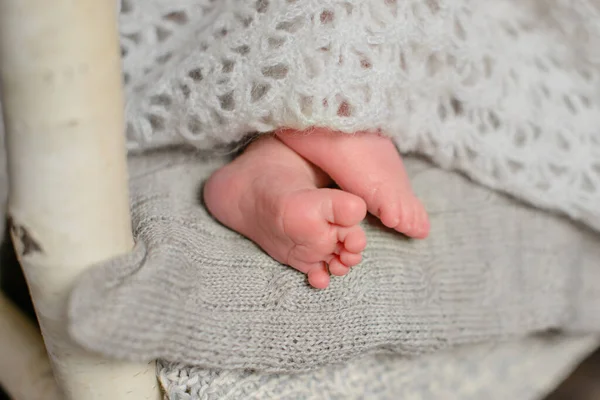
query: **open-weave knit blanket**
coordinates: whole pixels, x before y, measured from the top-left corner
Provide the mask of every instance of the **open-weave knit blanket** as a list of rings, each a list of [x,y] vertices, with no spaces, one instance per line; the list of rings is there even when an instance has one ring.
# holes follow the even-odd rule
[[[600,0],[124,0],[121,9],[121,28],[128,101],[127,105],[129,146],[133,150],[185,142],[201,148],[214,148],[238,142],[251,132],[267,132],[282,127],[302,129],[317,125],[349,133],[364,130],[379,131],[394,138],[400,151],[424,154],[441,167],[459,169],[480,183],[511,194],[541,208],[557,210],[600,230]]]
[[[570,373],[572,369],[598,342],[590,338],[559,338],[537,337],[499,344],[486,343],[481,345],[462,347],[449,352],[441,352],[414,358],[409,358],[387,355],[374,355],[358,358],[342,365],[327,366],[317,370],[299,374],[269,374],[243,371],[209,370],[173,363],[159,363],[159,379],[170,400],[392,400],[405,399],[446,400],[539,400],[544,398]]]

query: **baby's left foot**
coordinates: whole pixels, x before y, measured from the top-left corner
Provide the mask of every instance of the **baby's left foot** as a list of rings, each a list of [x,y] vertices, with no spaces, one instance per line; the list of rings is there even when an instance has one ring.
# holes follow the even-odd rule
[[[413,193],[406,171],[396,147],[390,139],[374,134],[360,133],[351,135],[332,132],[326,129],[317,128],[308,132],[285,130],[278,132],[279,139],[303,157],[323,170],[344,190],[360,197],[367,203],[368,211],[379,218],[385,226],[392,228],[410,237],[422,239],[428,236],[430,228],[428,216],[422,204]]]

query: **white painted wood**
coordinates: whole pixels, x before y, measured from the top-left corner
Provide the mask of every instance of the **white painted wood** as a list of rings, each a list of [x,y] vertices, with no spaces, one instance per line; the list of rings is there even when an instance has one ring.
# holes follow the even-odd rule
[[[24,315],[4,296],[0,293],[0,385],[11,398],[17,400],[60,400],[58,389],[52,373],[51,368],[41,335],[34,323]]]
[[[56,379],[65,399],[87,400],[160,399],[154,363],[141,365],[115,362],[81,351],[68,337],[66,307],[68,295],[76,278],[93,263],[127,252],[132,246],[128,201],[121,74],[115,0],[0,0],[0,74],[6,130],[10,188],[9,195],[9,214],[12,219],[15,245],[30,288]]]

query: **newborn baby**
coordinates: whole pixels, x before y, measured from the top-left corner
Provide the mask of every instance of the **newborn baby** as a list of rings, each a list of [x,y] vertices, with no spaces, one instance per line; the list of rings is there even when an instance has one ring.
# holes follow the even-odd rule
[[[318,128],[305,132],[282,130],[273,135],[263,135],[247,147],[240,156],[211,176],[204,188],[204,198],[208,209],[217,220],[253,241],[274,259],[307,274],[309,283],[316,288],[327,288],[331,275],[342,276],[348,273],[350,268],[360,263],[366,244],[365,233],[359,225],[368,212],[378,217],[384,225],[413,238],[425,238],[429,232],[428,216],[423,206],[413,193],[399,153],[391,140],[380,135],[368,133],[348,135]],[[334,182],[340,189],[330,188]]]

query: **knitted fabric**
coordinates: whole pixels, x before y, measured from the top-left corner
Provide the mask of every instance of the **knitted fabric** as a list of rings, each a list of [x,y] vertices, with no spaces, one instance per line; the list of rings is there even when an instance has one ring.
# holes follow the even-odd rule
[[[282,127],[302,129],[317,125],[349,133],[363,130],[380,131],[393,137],[401,151],[425,154],[441,167],[458,169],[483,184],[509,193],[539,207],[558,210],[600,229],[600,14],[599,0],[125,0],[122,7],[121,29],[128,102],[127,106],[129,147],[134,150],[185,142],[200,148],[213,148],[235,144],[252,132],[267,132]]]
[[[295,375],[269,374],[247,371],[206,370],[174,363],[160,362],[159,367],[159,380],[170,400],[325,400],[395,400],[399,399],[496,400],[514,399],[523,400],[539,400],[545,397],[597,343],[597,338],[548,338],[538,337],[500,344],[488,344],[458,348],[451,352],[442,352],[415,358],[375,355],[359,358],[342,365],[329,366],[315,371]]]
[[[548,330],[559,330],[566,333],[600,333],[600,235],[563,219],[523,205],[430,164],[407,157],[405,163],[415,191],[429,209],[433,231],[426,241],[411,241],[368,218],[363,224],[369,242],[362,263],[344,277],[334,277],[328,290],[316,290],[307,285],[305,275],[273,260],[253,243],[212,219],[200,201],[202,181],[227,160],[205,159],[195,152],[179,153],[171,149],[130,159],[133,228],[137,244],[132,253],[85,271],[72,294],[69,311],[70,333],[84,347],[111,357],[139,360],[164,359],[198,366],[222,369],[248,369],[265,372],[299,372],[348,361],[363,355],[384,352],[409,356],[440,351],[465,344],[496,343]]]

